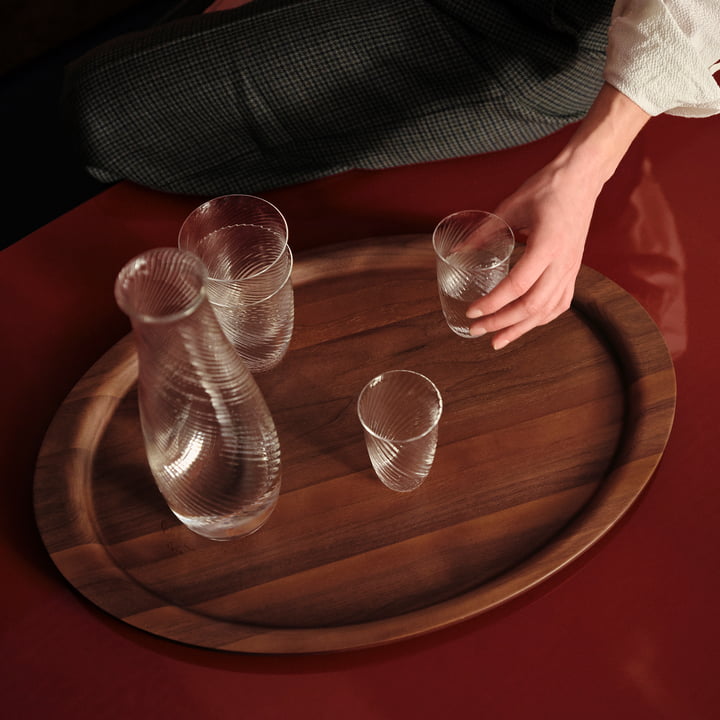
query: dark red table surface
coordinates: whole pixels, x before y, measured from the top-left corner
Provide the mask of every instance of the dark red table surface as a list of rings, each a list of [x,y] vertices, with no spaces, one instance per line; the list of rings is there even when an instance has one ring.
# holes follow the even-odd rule
[[[720,717],[720,581],[718,572],[720,545],[720,327],[716,292],[720,267],[720,117],[697,121],[662,117],[651,121],[600,198],[584,262],[610,277],[641,301],[662,329],[677,366],[678,398],[676,420],[665,454],[645,493],[620,523],[587,553],[538,588],[482,616],[429,635],[370,650],[314,656],[259,656],[230,654],[182,646],[129,627],[92,606],[63,579],[47,555],[34,522],[32,490],[35,459],[47,425],[73,383],[130,327],[114,303],[112,288],[117,271],[130,257],[151,246],[174,245],[180,223],[200,199],[166,195],[123,183],[112,188],[0,253],[1,422],[2,476],[0,483],[0,702],[6,718],[364,718],[670,718],[699,720]],[[431,231],[441,216],[462,208],[490,209],[561,146],[571,128],[531,145],[485,156],[376,172],[356,172],[264,194],[286,213],[293,249],[377,235]]]

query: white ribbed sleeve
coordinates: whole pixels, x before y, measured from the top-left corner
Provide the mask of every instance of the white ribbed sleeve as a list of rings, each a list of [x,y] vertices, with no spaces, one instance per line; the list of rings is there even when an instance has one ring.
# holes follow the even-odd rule
[[[665,113],[690,117],[703,117],[720,113],[720,87],[712,74],[720,70],[720,0],[616,0],[609,32],[605,80],[633,101],[651,115]]]

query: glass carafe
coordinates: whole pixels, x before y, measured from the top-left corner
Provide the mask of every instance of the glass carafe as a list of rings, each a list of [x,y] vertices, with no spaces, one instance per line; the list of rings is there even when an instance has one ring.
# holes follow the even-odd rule
[[[275,425],[262,395],[251,374],[222,331],[206,294],[207,271],[201,260],[189,252],[173,248],[156,248],[131,259],[116,277],[115,300],[131,320],[138,356],[138,401],[144,441],[151,472],[170,509],[185,526],[199,535],[218,541],[247,535],[259,529],[274,510],[280,492],[280,450]]]

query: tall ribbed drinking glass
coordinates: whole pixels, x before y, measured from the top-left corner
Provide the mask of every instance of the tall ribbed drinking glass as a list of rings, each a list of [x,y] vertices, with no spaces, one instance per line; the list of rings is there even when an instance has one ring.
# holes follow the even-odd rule
[[[206,268],[196,255],[174,248],[158,248],[139,255],[127,263],[116,278],[115,295],[118,304],[131,320],[138,356],[138,398],[141,423],[149,465],[156,482],[170,509],[184,525],[199,535],[219,541],[254,533],[268,518],[276,505],[280,489],[280,448],[274,422],[255,380],[224,334],[206,295]]]
[[[208,269],[207,289],[210,301],[226,334],[252,372],[263,372],[278,365],[288,349],[294,326],[294,297],[291,279],[293,259],[288,242],[288,230],[285,218],[274,205],[263,199],[248,195],[226,195],[209,200],[191,212],[182,225],[178,240],[179,247],[197,254]]]

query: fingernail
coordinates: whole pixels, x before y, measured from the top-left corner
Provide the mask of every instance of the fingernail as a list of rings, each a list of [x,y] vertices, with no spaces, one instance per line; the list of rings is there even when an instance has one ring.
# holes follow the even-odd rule
[[[487,332],[488,331],[484,328],[480,327],[476,328],[470,328],[469,332],[472,336],[476,337],[480,337],[486,334]]]
[[[468,309],[466,312],[466,317],[471,319],[475,319],[483,316],[483,315],[482,311],[474,309]]]
[[[509,340],[501,340],[494,342],[492,345],[494,350],[500,350],[504,348],[509,344]]]

